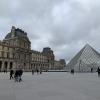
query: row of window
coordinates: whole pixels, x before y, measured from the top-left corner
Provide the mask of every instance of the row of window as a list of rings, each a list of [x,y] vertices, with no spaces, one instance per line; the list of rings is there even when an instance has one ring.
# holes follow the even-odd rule
[[[33,57],[38,58],[45,59],[47,57],[42,55],[37,54],[36,56],[36,54],[32,54]]]
[[[23,47],[29,49],[30,48],[30,44],[25,43],[27,42],[20,41],[20,42],[17,40],[13,40],[15,41],[12,40],[10,41],[6,41],[7,44],[13,46],[18,46]],[[0,45],[0,50],[3,50],[8,51],[10,49],[14,49],[6,46],[4,46]]]
[[[32,61],[44,61],[42,62],[47,61],[47,57],[42,55],[36,54],[32,54]]]
[[[20,54],[16,53],[17,54],[9,52],[0,51],[0,57],[9,58],[15,58],[20,59],[24,59],[28,60],[29,59],[29,55]]]
[[[47,59],[37,58],[33,57],[35,58],[32,58],[32,61],[41,61],[42,62],[47,61]]]
[[[0,45],[0,50],[3,51],[3,50],[6,51],[13,51],[13,48],[8,47]]]
[[[14,58],[14,54],[7,52],[5,52],[1,51],[0,53],[0,57],[9,58]]]

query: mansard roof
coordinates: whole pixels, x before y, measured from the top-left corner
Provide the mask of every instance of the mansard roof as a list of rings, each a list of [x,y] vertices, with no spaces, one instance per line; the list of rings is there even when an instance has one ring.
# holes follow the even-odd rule
[[[17,37],[23,37],[29,40],[28,36],[27,38],[27,33],[25,32],[21,29],[17,28],[17,30],[15,27],[15,34],[14,32],[16,38]],[[5,37],[5,39],[11,39],[12,37],[12,32],[8,33]]]

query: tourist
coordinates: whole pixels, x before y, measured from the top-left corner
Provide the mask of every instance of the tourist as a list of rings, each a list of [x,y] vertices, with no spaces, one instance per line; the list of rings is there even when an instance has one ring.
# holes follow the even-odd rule
[[[100,78],[100,68],[98,66],[97,73],[98,71],[98,75]]]
[[[22,81],[22,77],[23,71],[21,68],[18,72],[19,80],[20,83]]]
[[[10,80],[13,79],[14,72],[11,68],[10,73]]]
[[[21,82],[22,80],[22,78],[23,70],[21,69],[15,71],[15,77],[14,75],[15,79],[15,82]]]
[[[38,71],[40,70],[36,69],[37,74],[40,72]]]
[[[32,75],[34,75],[34,70],[32,68]]]
[[[6,73],[5,68],[3,72],[5,73],[5,71]]]
[[[40,67],[40,74],[42,74],[42,67]]]
[[[71,74],[74,74],[74,69],[71,69]]]
[[[18,82],[18,70],[16,70],[14,75],[15,81],[16,82]]]
[[[93,68],[91,68],[91,72],[93,72]]]

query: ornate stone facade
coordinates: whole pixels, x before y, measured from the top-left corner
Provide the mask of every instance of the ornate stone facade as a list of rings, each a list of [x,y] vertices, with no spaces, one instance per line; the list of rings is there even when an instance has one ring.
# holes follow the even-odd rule
[[[2,68],[1,69],[1,70],[5,70],[3,69],[7,70],[12,68],[13,66],[14,69],[21,68],[27,71],[31,69],[31,43],[28,38],[27,35],[27,33],[26,33],[20,29],[17,28],[17,29],[13,26],[10,33],[7,34],[5,38],[1,43],[0,46],[1,46],[0,50],[1,54],[0,59]]]
[[[64,59],[61,59],[58,61],[55,60],[54,64],[54,68],[52,69],[57,70],[61,70],[65,68],[66,67],[66,63]]]
[[[54,51],[50,49],[52,48],[46,47],[45,49],[44,47],[42,52],[46,57],[47,55],[47,59],[49,64],[48,65],[48,69],[52,69],[50,70],[54,69],[54,63],[55,57],[53,52]]]
[[[47,56],[46,56],[41,52],[36,51],[32,50],[32,65],[31,63],[32,69],[41,69],[42,67],[42,70],[48,70],[48,67],[49,65]]]
[[[25,71],[31,71],[32,69],[41,68],[44,70],[55,69],[55,57],[53,52],[50,47],[44,48],[42,52],[38,52],[38,51],[31,50],[31,43],[27,35],[27,33],[22,30],[18,28],[17,29],[13,26],[10,33],[8,33],[3,41],[0,41],[0,71],[12,69],[12,68],[14,69],[21,68]],[[63,69],[62,67],[59,69]],[[60,62],[60,65],[57,65],[60,66],[61,64]],[[56,65],[56,70],[57,68],[57,67]]]

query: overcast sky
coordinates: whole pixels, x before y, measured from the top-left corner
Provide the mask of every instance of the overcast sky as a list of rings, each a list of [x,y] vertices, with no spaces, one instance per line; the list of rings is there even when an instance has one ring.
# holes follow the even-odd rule
[[[43,47],[50,47],[53,49],[56,56],[56,59],[63,58],[65,58],[67,62],[68,61],[87,43],[88,43],[92,46],[98,51],[100,52],[100,0],[0,0],[0,39],[2,40],[5,36],[6,34],[10,32],[12,25],[20,28],[27,32],[30,40],[31,40],[32,44],[32,49],[36,50],[41,51]]]

